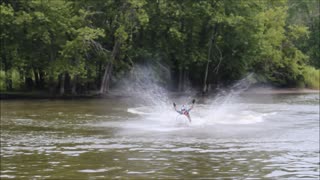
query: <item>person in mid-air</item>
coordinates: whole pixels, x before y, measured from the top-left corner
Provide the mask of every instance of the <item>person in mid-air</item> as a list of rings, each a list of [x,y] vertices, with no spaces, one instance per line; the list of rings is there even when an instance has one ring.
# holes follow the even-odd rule
[[[193,98],[192,103],[192,105],[187,109],[188,108],[184,105],[183,104],[180,110],[178,110],[176,109],[176,105],[174,102],[173,104],[175,111],[182,115],[185,115],[188,119],[191,124],[191,120],[189,112],[190,112],[194,105],[195,101]]]

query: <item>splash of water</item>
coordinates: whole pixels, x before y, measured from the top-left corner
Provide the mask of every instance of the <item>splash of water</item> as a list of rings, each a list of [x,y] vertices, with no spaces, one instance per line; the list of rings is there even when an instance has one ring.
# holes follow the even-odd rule
[[[168,85],[170,85],[171,78],[169,68],[162,64],[153,62],[140,65],[135,65],[131,71],[118,83],[116,92],[117,92],[121,95],[129,96],[131,100],[134,99],[134,107],[128,108],[127,112],[137,115],[137,121],[134,120],[121,125],[123,127],[136,129],[134,128],[162,131],[167,131],[177,128],[172,126],[172,123],[179,122],[180,125],[182,120],[185,125],[188,120],[183,116],[178,116],[178,113],[174,109],[172,105],[173,101],[168,92]],[[175,99],[177,103],[178,110],[182,104],[188,105],[192,98],[181,97],[181,99]]]
[[[239,100],[240,95],[245,91],[249,89],[252,84],[256,82],[255,78],[253,73],[250,73],[242,79],[238,81],[226,89],[220,89],[218,93],[211,99],[211,104],[221,104],[219,105],[234,103],[238,102]]]
[[[256,81],[253,72],[244,78],[238,81],[226,90],[220,90],[212,100],[210,104],[210,108],[206,110],[207,115],[203,117],[205,119],[205,123],[210,124],[251,124],[255,123],[262,122],[265,114],[258,113],[252,110],[249,104],[243,103],[240,97],[242,93],[249,89],[252,83]]]
[[[127,109],[128,112],[137,116],[135,120],[131,120],[121,126],[127,129],[139,129],[155,131],[163,131],[180,130],[182,125],[185,127],[204,127],[219,124],[227,124],[231,125],[240,124],[254,124],[263,121],[264,114],[253,111],[249,105],[241,102],[240,95],[250,87],[254,75],[250,74],[245,78],[239,81],[229,88],[221,91],[214,97],[209,98],[210,102],[203,104],[196,104],[193,110],[190,112],[192,120],[190,125],[186,117],[177,113],[172,106],[173,99],[169,97],[169,93],[167,90],[166,83],[170,81],[170,74],[167,67],[153,64],[147,64],[143,65],[136,65],[126,78],[125,78],[118,84],[119,92],[131,96],[136,102],[135,106]],[[177,103],[178,101],[178,108],[183,104],[187,104],[192,98],[184,96],[185,97],[174,98]]]
[[[135,65],[129,73],[118,83],[117,90],[120,93],[124,95],[129,95],[130,97],[135,99],[136,105],[155,106],[165,107],[167,103],[168,105],[169,100],[165,82],[169,82],[171,78],[169,69],[166,66],[159,63],[148,64],[140,65]]]

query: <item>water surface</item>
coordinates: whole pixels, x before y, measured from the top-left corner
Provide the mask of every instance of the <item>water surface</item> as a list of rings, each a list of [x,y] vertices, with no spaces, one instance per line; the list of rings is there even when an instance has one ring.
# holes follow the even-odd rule
[[[319,94],[313,94],[277,95],[267,95],[243,96],[232,102],[204,101],[197,103],[191,112],[192,123],[188,124],[184,118],[177,115],[173,110],[170,102],[159,105],[152,105],[135,104],[125,99],[77,100],[21,100],[1,101],[1,179],[19,178],[20,179],[121,179],[125,178],[144,179],[157,178],[168,179],[195,178],[212,179],[218,178],[237,179],[255,178],[270,179],[319,179]]]

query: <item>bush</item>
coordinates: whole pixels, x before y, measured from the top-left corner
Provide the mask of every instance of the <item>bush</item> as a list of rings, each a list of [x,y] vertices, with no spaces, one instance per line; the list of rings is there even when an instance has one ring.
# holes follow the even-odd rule
[[[6,73],[11,73],[12,87],[15,90],[20,90],[21,86],[22,82],[23,84],[23,79],[22,81],[21,76],[17,70],[14,69],[9,71]],[[4,91],[8,90],[6,88],[6,75],[5,71],[1,70],[0,71],[0,91]]]
[[[6,90],[5,79],[5,72],[1,70],[0,71],[0,91],[5,91]]]
[[[304,81],[305,87],[313,89],[320,89],[320,70],[310,66],[305,66],[303,72]]]

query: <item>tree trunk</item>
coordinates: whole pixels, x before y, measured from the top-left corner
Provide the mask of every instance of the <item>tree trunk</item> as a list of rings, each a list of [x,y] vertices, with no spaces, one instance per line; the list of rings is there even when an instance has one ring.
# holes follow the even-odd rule
[[[40,89],[44,89],[45,85],[45,81],[44,77],[45,75],[44,71],[40,70],[39,71],[39,87]]]
[[[12,74],[9,70],[5,70],[5,77],[6,89],[7,91],[11,91],[13,89],[12,82]]]
[[[76,95],[77,94],[76,89],[77,89],[77,85],[78,75],[74,75],[72,82],[72,93],[71,91],[72,95]]]
[[[65,91],[65,73],[61,73],[63,74],[60,74],[60,95],[64,95]]]
[[[116,41],[114,45],[113,50],[111,56],[111,61],[107,63],[104,74],[102,80],[100,89],[100,93],[103,94],[107,92],[108,92],[110,84],[111,74],[112,76],[113,65],[113,61],[115,60],[120,48],[120,42]]]
[[[39,85],[40,83],[39,78],[39,74],[37,70],[35,69],[37,68],[33,68],[34,75],[35,81],[35,85],[37,89],[41,86]]]
[[[211,61],[211,57],[212,45],[213,44],[215,39],[214,40],[215,33],[216,35],[217,26],[215,26],[213,31],[212,32],[209,42],[208,54],[208,58],[206,66],[204,79],[203,86],[203,93],[207,93],[208,91],[208,83],[207,81],[208,77],[209,65]]]
[[[32,78],[26,76],[25,79],[25,85],[24,85],[26,90],[29,91],[31,91],[33,86],[33,82]]]
[[[54,77],[51,75],[50,74],[48,84],[49,92],[52,96],[55,92]]]
[[[99,87],[99,86],[102,81],[102,64],[100,61],[97,66],[97,75],[98,75],[95,80],[95,86],[98,87]]]
[[[20,81],[21,82],[24,82],[25,78],[24,76],[24,72],[20,69],[19,71],[19,75]],[[19,87],[21,90],[25,90],[24,84],[22,83],[18,86],[21,86]]]
[[[178,91],[180,92],[184,91],[184,69],[182,68],[180,69],[179,70],[179,76]]]

